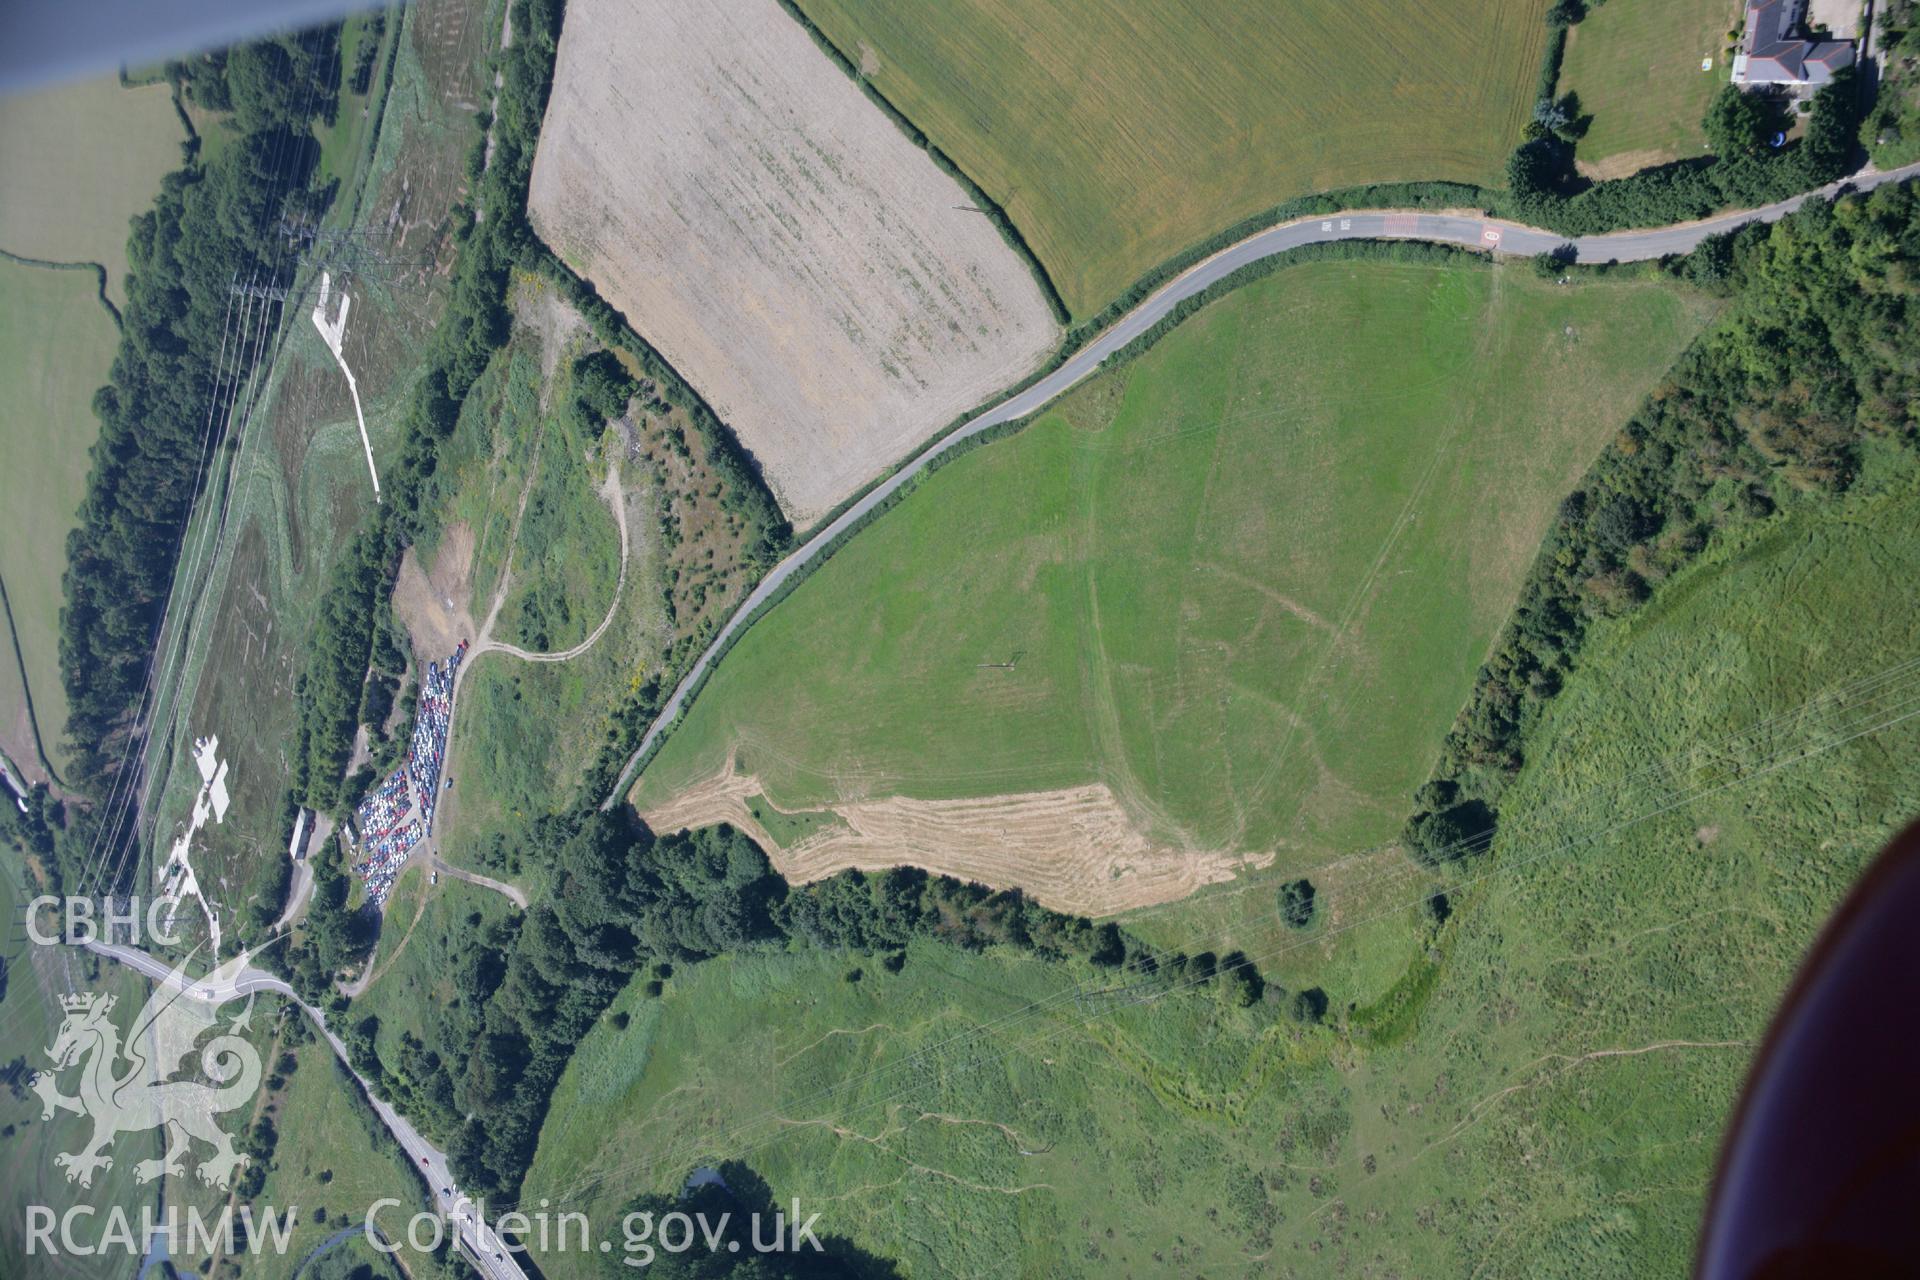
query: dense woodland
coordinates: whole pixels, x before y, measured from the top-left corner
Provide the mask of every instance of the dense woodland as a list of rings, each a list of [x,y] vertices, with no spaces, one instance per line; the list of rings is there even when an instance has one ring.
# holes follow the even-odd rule
[[[1910,455],[1920,435],[1920,193],[1908,182],[1831,202],[1817,201],[1774,226],[1755,225],[1709,241],[1672,268],[1682,277],[1732,296],[1724,318],[1689,350],[1566,499],[1523,588],[1519,602],[1446,742],[1434,781],[1423,787],[1407,830],[1409,847],[1436,864],[1481,851],[1491,836],[1499,794],[1524,762],[1527,734],[1576,662],[1593,621],[1630,612],[1649,599],[1655,585],[1697,557],[1724,529],[1766,518],[1783,504],[1819,502],[1855,483],[1868,450],[1884,446]]]
[[[1920,3],[1915,0],[1884,0],[1873,8],[1874,37],[1882,75],[1875,106],[1863,122],[1861,137],[1882,169],[1891,169],[1920,158]]]
[[[657,996],[676,968],[727,953],[798,945],[878,958],[881,969],[895,973],[908,962],[907,945],[921,939],[973,950],[1005,946],[1050,962],[1077,959],[1114,972],[1117,988],[1145,995],[1182,987],[1213,988],[1219,999],[1238,1006],[1264,1005],[1271,1016],[1318,1021],[1329,1004],[1322,992],[1289,993],[1265,983],[1246,956],[1161,954],[1113,923],[1099,925],[1038,906],[1017,891],[997,891],[905,867],[874,875],[850,871],[810,885],[789,887],[750,838],[728,826],[656,836],[625,807],[575,818],[548,818],[536,827],[526,862],[549,869],[548,888],[524,917],[485,926],[477,915],[456,939],[451,976],[459,997],[433,1012],[432,1044],[406,1034],[399,1051],[382,1060],[375,1047],[379,1026],[372,1016],[350,1019],[348,1039],[358,1067],[411,1116],[446,1142],[462,1184],[496,1198],[513,1196],[532,1159],[548,1101],[575,1047],[628,982],[649,972],[647,992]],[[865,968],[854,966],[847,978],[861,981]]]
[[[312,126],[332,118],[338,74],[337,28],[325,28],[235,49],[222,60],[197,62],[204,98],[231,107],[234,138],[211,162],[194,159],[166,178],[153,208],[133,222],[121,339],[107,385],[97,391],[93,405],[102,424],[77,528],[69,535],[60,643],[75,787],[104,795],[126,766],[155,643],[194,498],[219,464],[222,421],[213,404],[234,282],[285,285],[294,263],[278,230],[282,216],[319,213],[329,194],[308,189],[318,154]]]

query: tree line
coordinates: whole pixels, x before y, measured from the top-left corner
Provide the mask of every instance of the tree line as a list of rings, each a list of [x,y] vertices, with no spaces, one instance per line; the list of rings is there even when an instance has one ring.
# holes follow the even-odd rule
[[[470,204],[456,208],[451,229],[457,252],[446,304],[400,422],[400,458],[385,469],[386,502],[346,544],[332,569],[320,599],[307,663],[297,686],[298,713],[291,786],[313,809],[338,810],[352,798],[345,772],[356,730],[364,723],[378,733],[392,704],[390,691],[366,691],[369,670],[387,671],[396,656],[387,604],[402,554],[429,526],[447,495],[448,482],[436,472],[438,448],[455,429],[464,397],[511,335],[511,317],[506,300],[511,269],[535,261],[542,251],[525,217],[526,195],[540,123],[544,115],[562,12],[559,0],[516,0],[512,7],[513,42],[496,54],[501,84],[491,122],[494,155],[475,185]]]
[[[1856,167],[1859,91],[1851,71],[1839,75],[1815,96],[1803,136],[1776,149],[1770,140],[1788,124],[1775,118],[1768,101],[1728,84],[1709,106],[1704,123],[1715,154],[1652,167],[1619,179],[1591,182],[1574,169],[1575,143],[1585,121],[1572,94],[1543,104],[1528,128],[1529,137],[1510,155],[1506,170],[1509,195],[1504,209],[1516,217],[1571,236],[1698,219],[1727,208],[1753,207],[1785,199],[1842,178]]]
[[[1911,454],[1920,435],[1920,196],[1911,182],[1808,205],[1775,225],[1753,225],[1709,241],[1669,266],[1674,274],[1731,298],[1723,319],[1693,344],[1561,505],[1511,614],[1443,746],[1434,777],[1418,791],[1404,840],[1414,855],[1434,865],[1484,851],[1496,827],[1499,795],[1525,762],[1527,737],[1576,664],[1592,622],[1633,612],[1653,596],[1655,586],[1696,558],[1727,529],[1767,518],[1784,506],[1828,500],[1854,484],[1867,451],[1883,447]]]
[[[1558,93],[1559,76],[1570,30],[1587,16],[1589,0],[1555,0],[1546,13],[1549,32],[1542,56],[1535,112],[1506,167],[1507,197],[1498,203],[1502,212],[1565,234],[1580,235],[1693,220],[1727,208],[1764,205],[1825,185],[1853,171],[1861,160],[1857,137],[1865,88],[1850,68],[1815,94],[1802,138],[1783,142],[1793,123],[1791,102],[1726,83],[1710,104],[1702,121],[1711,154],[1647,168],[1622,178],[1594,182],[1579,175],[1574,164],[1577,145],[1591,122],[1574,92]]]
[[[153,207],[132,222],[121,336],[107,382],[93,397],[100,430],[76,527],[67,538],[59,661],[69,709],[67,731],[75,790],[103,796],[119,777],[138,724],[141,699],[194,499],[219,464],[222,422],[209,408],[218,382],[233,281],[285,286],[291,269],[277,230],[284,215],[318,216],[332,195],[311,185],[319,153],[312,126],[335,110],[338,28],[329,27],[239,47],[217,62],[198,63],[206,97],[230,107],[234,139],[214,160],[190,162],[165,177]]]
[[[762,571],[776,563],[792,548],[792,530],[766,482],[757,461],[693,386],[685,381],[667,359],[628,324],[624,316],[550,250],[541,245],[527,265],[552,282],[587,321],[594,334],[609,347],[623,349],[631,355],[667,405],[684,410],[702,441],[704,462],[722,481],[720,507],[743,520],[748,528],[742,549],[747,568]]]
[[[629,982],[650,974],[645,993],[656,996],[676,969],[724,954],[803,947],[877,958],[890,973],[905,967],[909,944],[925,940],[970,950],[1008,947],[1047,962],[1077,961],[1117,975],[1123,989],[1147,998],[1186,989],[1207,990],[1233,1007],[1266,1006],[1272,1014],[1317,1023],[1329,1009],[1323,991],[1289,992],[1266,982],[1247,956],[1172,953],[1150,946],[1125,928],[1047,909],[1016,890],[998,891],[905,866],[873,875],[851,870],[812,884],[789,887],[750,838],[729,826],[656,835],[625,805],[613,811],[543,818],[533,825],[523,862],[547,869],[548,887],[524,917],[485,925],[477,915],[449,938],[456,999],[433,1011],[426,1039],[407,1033],[383,1059],[374,1016],[351,1020],[347,1039],[358,1069],[444,1144],[463,1186],[503,1201],[515,1195],[533,1156],[551,1094],[575,1048]]]

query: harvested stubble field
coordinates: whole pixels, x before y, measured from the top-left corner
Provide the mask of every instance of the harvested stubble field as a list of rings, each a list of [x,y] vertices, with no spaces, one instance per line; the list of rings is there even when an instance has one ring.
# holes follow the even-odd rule
[[[1251,860],[1214,850],[1162,846],[1140,831],[1110,787],[1101,782],[1044,792],[928,801],[902,796],[840,802],[826,810],[785,813],[765,801],[758,777],[727,771],[647,814],[649,822],[663,832],[727,821],[748,832],[772,853],[782,874],[793,883],[823,879],[851,867],[875,872],[905,863],[958,878],[1018,886],[1054,909],[1096,915],[1182,898],[1208,884],[1228,880],[1244,863],[1272,861],[1269,854]],[[806,832],[797,839],[778,838],[797,829]]]
[[[541,235],[688,378],[758,458],[788,518],[801,525],[828,511],[949,420],[1032,370],[1056,335],[1048,307],[1027,268],[955,183],[844,78],[773,0],[712,6],[681,0],[635,6],[612,0],[570,4],[533,177],[530,214]]]
[[[800,0],[802,8],[875,85],[1010,214],[1076,317],[1095,313],[1155,264],[1255,213],[1298,195],[1368,183],[1446,179],[1501,185],[1503,163],[1528,118],[1545,34],[1545,0],[1364,0],[1265,0],[1225,5],[1192,0],[1147,5],[1098,0],[954,0],[938,5],[906,5],[887,0]]]
[[[777,866],[807,877],[909,859],[994,885],[1021,884],[1050,904],[1100,914],[1185,895],[1254,856],[1293,876],[1393,836],[1501,621],[1555,505],[1706,316],[1702,303],[1648,280],[1608,279],[1557,288],[1520,269],[1359,261],[1291,266],[1204,309],[1135,362],[1092,380],[1019,435],[956,459],[848,544],[740,639],[640,780],[635,801],[660,826],[730,820],[763,837],[745,801],[839,817],[787,846],[765,839]],[[1089,806],[1081,790],[1098,785],[1111,813]],[[715,785],[736,773],[754,775],[748,788]],[[1110,817],[1139,835],[1122,846]]]

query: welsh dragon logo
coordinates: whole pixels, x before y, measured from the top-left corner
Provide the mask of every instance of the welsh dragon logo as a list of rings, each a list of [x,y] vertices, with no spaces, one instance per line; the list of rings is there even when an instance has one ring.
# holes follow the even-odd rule
[[[183,1175],[195,1140],[214,1149],[197,1163],[201,1182],[228,1190],[234,1173],[249,1162],[215,1120],[219,1114],[244,1105],[256,1092],[263,1074],[258,1051],[240,1034],[248,1025],[253,1001],[198,1052],[201,1070],[212,1082],[172,1078],[208,1031],[217,1029],[219,1008],[237,996],[235,984],[247,958],[244,953],[203,978],[189,980],[178,967],[155,990],[123,1038],[110,1019],[116,998],[88,993],[61,997],[66,1015],[48,1055],[52,1070],[36,1073],[31,1086],[42,1100],[44,1120],[63,1110],[90,1118],[95,1128],[85,1148],[55,1157],[67,1179],[88,1188],[96,1171],[113,1167],[106,1152],[116,1136],[165,1126],[168,1147],[162,1156],[137,1163],[134,1176],[142,1184],[164,1175]],[[58,1075],[78,1066],[80,1074],[77,1097],[59,1093]]]

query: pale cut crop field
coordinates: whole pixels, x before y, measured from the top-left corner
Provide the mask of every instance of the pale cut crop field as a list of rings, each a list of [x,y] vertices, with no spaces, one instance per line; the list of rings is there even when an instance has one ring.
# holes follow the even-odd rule
[[[1502,187],[1503,166],[1530,116],[1546,29],[1547,0],[1102,0],[943,0],[935,5],[885,0],[800,0],[801,8],[888,98],[1008,211],[1078,320],[1093,316],[1157,264],[1293,196],[1365,184],[1446,179]]]
[[[639,6],[615,0],[570,3],[533,176],[529,215],[539,233],[689,379],[757,457],[788,518],[802,526],[828,511],[948,422],[1038,366],[1057,338],[1049,307],[1024,263],[946,175],[843,76],[774,0],[663,0]]]

